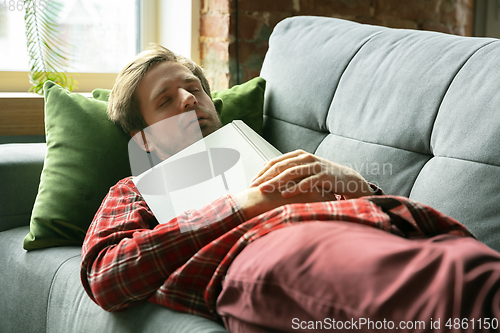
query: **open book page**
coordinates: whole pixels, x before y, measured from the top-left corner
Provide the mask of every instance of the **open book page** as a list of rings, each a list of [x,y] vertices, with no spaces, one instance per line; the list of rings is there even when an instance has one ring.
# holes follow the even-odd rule
[[[240,193],[249,187],[250,182],[268,160],[281,155],[279,151],[266,141],[243,122],[236,120],[218,130],[134,178],[134,182],[159,222],[164,224],[187,210],[200,208],[221,196],[230,193]]]

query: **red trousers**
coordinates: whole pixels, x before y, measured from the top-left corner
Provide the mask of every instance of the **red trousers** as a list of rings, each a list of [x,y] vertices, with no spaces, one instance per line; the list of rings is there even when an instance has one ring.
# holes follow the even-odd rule
[[[310,222],[277,230],[249,244],[236,258],[229,269],[217,302],[217,311],[221,316],[229,332],[389,332],[500,332],[500,253],[469,237],[442,235],[424,239],[410,240],[371,227],[345,222]]]

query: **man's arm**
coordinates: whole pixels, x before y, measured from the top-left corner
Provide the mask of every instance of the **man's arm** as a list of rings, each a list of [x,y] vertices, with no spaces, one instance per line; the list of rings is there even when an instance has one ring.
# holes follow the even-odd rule
[[[199,210],[194,210],[179,216],[165,224],[159,224],[130,178],[121,181],[111,189],[97,213],[88,231],[82,249],[81,280],[89,296],[104,309],[110,311],[119,311],[146,300],[165,282],[172,273],[186,262],[203,247],[245,221],[260,214],[286,204],[301,202],[326,201],[331,199],[322,196],[318,193],[310,192],[287,198],[282,197],[279,192],[263,193],[257,188],[251,188],[235,196],[229,195],[220,198]],[[179,223],[194,223],[205,226],[186,232],[180,232]]]
[[[202,209],[183,214],[165,224],[158,224],[152,213],[130,179],[125,179],[112,188],[97,213],[88,231],[82,249],[81,280],[88,294],[95,302],[108,311],[118,311],[147,299],[159,288],[172,273],[204,246],[233,228],[244,222],[245,218],[231,195],[221,197]],[[180,232],[179,223],[191,223],[194,222],[210,226],[184,232]]]

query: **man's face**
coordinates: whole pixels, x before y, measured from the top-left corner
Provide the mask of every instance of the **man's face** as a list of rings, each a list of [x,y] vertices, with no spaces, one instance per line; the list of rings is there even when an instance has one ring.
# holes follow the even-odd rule
[[[153,143],[148,139],[148,147],[150,151],[155,151],[158,156],[164,160],[211,133],[222,126],[211,98],[203,89],[200,80],[186,67],[176,62],[164,61],[155,65],[148,70],[139,83],[135,93],[140,105],[141,112],[153,137]]]

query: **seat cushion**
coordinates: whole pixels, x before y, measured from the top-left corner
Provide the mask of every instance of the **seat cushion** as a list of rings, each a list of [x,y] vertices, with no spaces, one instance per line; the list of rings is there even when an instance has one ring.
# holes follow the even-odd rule
[[[60,268],[68,259],[80,257],[81,251],[80,247],[70,247],[43,249],[27,253],[22,246],[24,238],[29,231],[29,227],[25,226],[0,232],[0,265],[2,272],[0,276],[0,311],[2,318],[0,322],[0,332],[46,332],[48,303],[52,289],[52,280]]]
[[[220,324],[201,317],[175,311],[147,302],[119,313],[108,313],[93,302],[86,293],[80,281],[81,247],[56,247],[27,252],[22,247],[23,240],[29,229],[27,226],[0,232],[0,265],[2,273],[0,275],[0,308],[1,317],[0,324],[0,332],[21,332],[25,333],[52,332],[66,333],[71,332],[127,332],[226,333],[225,328]]]

